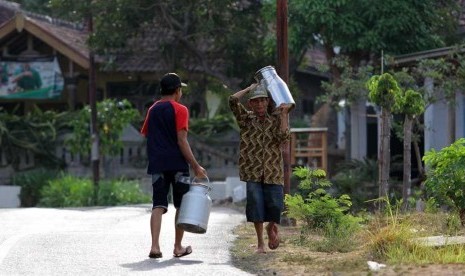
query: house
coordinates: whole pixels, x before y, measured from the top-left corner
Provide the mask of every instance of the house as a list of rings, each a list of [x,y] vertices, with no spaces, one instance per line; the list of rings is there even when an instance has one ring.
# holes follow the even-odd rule
[[[322,93],[321,88],[311,86],[318,82],[329,80],[329,76],[319,73],[315,67],[326,62],[317,49],[313,49],[307,53],[309,61],[306,66],[297,70],[296,76],[302,75],[300,84],[306,83],[307,95],[302,99],[301,108],[307,108],[306,104],[310,103],[315,114],[308,125],[320,127],[328,127],[328,136],[329,152],[341,156],[342,152],[337,149],[346,149],[346,139],[350,141],[350,151],[345,159],[377,158],[378,112],[376,107],[364,100],[354,103],[348,108],[349,114],[324,111],[329,107],[315,105],[313,100]],[[465,97],[462,91],[457,91],[455,98],[455,104],[451,112],[449,104],[443,98],[439,97],[439,101],[433,103],[428,106],[421,120],[424,124],[424,131],[420,145],[420,152],[425,152],[432,149],[439,150],[449,145],[458,138],[465,137]],[[398,68],[414,66],[423,59],[447,58],[453,53],[458,51],[461,53],[465,52],[465,48],[444,47],[394,57],[391,68]],[[402,143],[392,134],[391,139],[391,155],[402,154]],[[425,79],[424,84],[433,93],[434,84],[431,79]],[[350,120],[350,137],[346,137],[345,121]],[[310,84],[309,76],[315,79]],[[309,98],[308,94],[313,94]]]
[[[439,100],[428,106],[424,114],[424,150],[427,151],[432,149],[439,150],[450,145],[457,139],[465,136],[465,97],[462,91],[457,91],[455,97],[455,105],[451,108],[447,102],[443,97],[439,97]],[[426,59],[446,58],[456,51],[463,53],[465,50],[462,46],[458,49],[454,47],[446,47],[397,56],[394,58],[394,66],[401,67],[407,67],[417,63],[421,60]],[[431,79],[426,78],[424,84],[432,94],[441,92],[434,92],[434,84]]]
[[[89,33],[84,24],[76,24],[25,11],[16,3],[0,0],[0,69],[6,68],[5,86],[0,88],[0,107],[8,111],[15,110],[21,114],[28,113],[35,105],[44,110],[62,111],[78,109],[89,103],[89,70],[90,66],[89,49],[86,43]],[[113,65],[109,68],[100,57],[96,56],[96,73],[97,101],[107,98],[126,99],[144,115],[147,109],[153,102],[159,91],[158,84],[161,77],[172,68],[153,51],[148,54],[140,55],[115,55]],[[231,144],[230,139],[218,145],[201,141],[192,137],[193,150],[205,167],[211,169],[213,178],[220,178],[232,173],[235,163],[238,143]],[[143,141],[137,130],[131,129],[122,134],[128,145],[118,158],[120,166],[125,166],[134,158],[145,156]],[[49,80],[54,80],[45,91],[45,87],[26,89],[19,87],[18,75],[26,75],[18,71],[26,65],[39,72],[35,72],[42,78],[42,84]],[[182,100],[196,115],[207,111],[205,100],[196,95],[185,95]],[[57,152],[71,167],[76,165],[76,160],[65,150],[61,149]],[[156,50],[155,44],[150,40],[142,42],[136,38],[131,43],[142,47],[148,43]],[[135,172],[145,176],[145,168],[141,167]],[[0,148],[0,165],[4,166],[2,154]],[[24,163],[23,169],[35,165]],[[0,180],[8,178],[0,172]],[[75,172],[82,171],[82,168],[74,167]],[[127,173],[123,170],[120,170],[118,165],[118,173]],[[143,145],[137,148],[135,142]],[[149,39],[158,39],[150,36]],[[230,137],[231,140],[239,137]]]
[[[15,93],[11,96],[3,96],[0,92],[0,106],[7,110],[12,110],[20,104],[20,112],[27,112],[35,105],[44,109],[63,110],[71,110],[79,108],[89,103],[89,50],[86,44],[88,33],[85,24],[75,24],[41,15],[23,11],[18,4],[0,0],[0,62],[13,62],[54,60],[58,65],[58,73],[62,78],[61,89],[51,97],[34,98],[30,97],[21,97],[22,93]],[[97,101],[105,98],[128,99],[143,115],[158,91],[158,79],[171,68],[156,54],[158,37],[167,35],[152,29],[151,34],[143,40],[136,38],[128,43],[149,49],[150,54],[140,55],[116,55],[110,68],[97,56]],[[328,140],[329,170],[333,169],[332,164],[344,158],[344,132],[341,114],[334,113],[327,105],[318,104],[316,98],[322,93],[321,82],[329,79],[328,74],[323,74],[317,70],[318,64],[325,63],[325,56],[318,48],[307,53],[307,63],[299,67],[295,74],[295,80],[303,93],[296,98],[296,107],[291,114],[291,119],[299,120],[304,127],[328,127]],[[196,115],[214,111],[212,107],[218,102],[214,95],[209,95],[207,90],[205,96],[186,95],[183,100]],[[204,153],[208,147],[199,146],[198,154],[203,156],[212,167],[212,160],[231,166],[237,151],[228,145],[228,151],[211,149],[208,154]],[[352,131],[352,142],[358,144],[360,149],[366,140],[357,138],[364,137],[361,127],[359,132]],[[359,149],[352,157],[364,156],[367,152]],[[221,152],[233,152],[233,156],[219,158]],[[229,139],[238,139],[236,136]]]
[[[10,110],[20,102],[23,113],[29,110],[33,104],[45,109],[65,110],[83,106],[89,102],[88,88],[89,50],[86,44],[88,33],[84,24],[75,24],[41,15],[31,13],[23,11],[18,4],[1,0],[0,5],[0,46],[2,50],[0,54],[0,60],[4,64],[8,62],[37,62],[52,58],[57,61],[64,85],[62,93],[49,98],[22,97],[18,95],[10,97],[0,94],[0,103],[3,108]],[[97,57],[96,71],[97,101],[107,97],[116,98],[124,98],[129,100],[139,111],[144,112],[147,105],[151,103],[157,90],[158,78],[168,70],[144,56],[139,56],[119,61],[118,66],[111,70],[104,70],[102,60]]]

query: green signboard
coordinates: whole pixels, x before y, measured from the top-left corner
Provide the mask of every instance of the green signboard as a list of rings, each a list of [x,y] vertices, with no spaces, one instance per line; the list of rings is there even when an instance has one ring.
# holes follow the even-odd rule
[[[57,60],[55,59],[41,60],[15,61],[0,61],[0,99],[51,99],[60,97],[64,84],[64,80]]]

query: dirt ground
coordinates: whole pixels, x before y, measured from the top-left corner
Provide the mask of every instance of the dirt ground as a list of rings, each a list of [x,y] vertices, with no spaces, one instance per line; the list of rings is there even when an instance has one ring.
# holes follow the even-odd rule
[[[372,261],[368,255],[362,248],[346,253],[329,253],[312,251],[308,248],[298,245],[296,241],[300,235],[300,228],[296,226],[280,226],[280,232],[281,242],[279,248],[275,250],[271,250],[267,248],[266,254],[255,254],[256,238],[254,229],[252,223],[245,223],[235,228],[235,233],[237,238],[232,249],[232,256],[234,265],[243,270],[256,275],[420,275],[424,276],[429,275],[465,275],[465,264],[435,264],[413,265],[389,265],[376,271],[370,270],[366,261]],[[241,207],[232,206],[241,212]],[[266,234],[265,235],[265,243],[267,243]]]

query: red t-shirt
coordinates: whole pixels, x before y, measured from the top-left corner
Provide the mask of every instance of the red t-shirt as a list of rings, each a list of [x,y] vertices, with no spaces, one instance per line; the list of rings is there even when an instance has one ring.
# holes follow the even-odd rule
[[[188,126],[189,116],[187,107],[172,100],[168,101],[161,100],[156,102],[149,108],[143,125],[140,132],[147,137],[147,154],[149,161],[147,172],[150,174],[161,173],[167,171],[186,171],[189,169],[188,164],[183,155],[179,147],[177,137],[177,132],[181,130],[188,130]]]
[[[158,101],[157,101],[153,104],[152,105],[147,112],[143,125],[140,131],[144,136],[147,136],[148,128],[148,118],[151,110],[157,103],[162,102],[170,102],[173,106],[175,110],[176,126],[176,130],[178,131],[182,129],[188,130],[188,121],[189,116],[187,107],[174,101],[164,101],[160,100]]]

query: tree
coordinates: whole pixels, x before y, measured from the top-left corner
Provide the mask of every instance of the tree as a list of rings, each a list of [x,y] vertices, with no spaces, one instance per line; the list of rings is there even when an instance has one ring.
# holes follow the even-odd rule
[[[373,74],[374,68],[371,66],[360,66],[355,68],[350,65],[347,56],[339,56],[332,61],[341,69],[341,74],[338,82],[322,82],[321,86],[326,93],[318,97],[318,101],[329,104],[333,108],[339,111],[343,109],[345,116],[344,115],[345,133],[345,143],[346,161],[352,158],[357,159],[358,155],[352,147],[352,121],[354,118],[360,127],[366,127],[366,122],[360,119],[362,110],[360,108],[364,109],[362,114],[365,114],[368,91],[366,87],[366,83]],[[328,70],[325,65],[321,70],[327,71]],[[361,140],[359,144],[364,144]],[[353,109],[358,107],[359,109]]]
[[[45,168],[60,169],[64,167],[63,161],[58,158],[55,153],[56,146],[60,137],[69,127],[70,117],[67,112],[57,113],[53,111],[42,111],[37,106],[32,111],[22,116],[16,115],[15,112],[9,113],[0,108],[0,148],[4,156],[5,166],[10,166],[16,171],[21,170],[21,158],[29,153],[33,154],[35,164]]]
[[[407,211],[408,205],[408,200],[410,196],[411,186],[411,155],[412,133],[414,119],[425,112],[425,101],[420,93],[411,88],[415,87],[415,79],[405,70],[399,71],[401,72],[394,73],[394,77],[397,81],[401,88],[399,93],[396,98],[393,108],[394,113],[404,114],[403,131],[403,182],[402,189],[403,209]]]
[[[390,142],[391,118],[392,108],[396,105],[396,100],[399,96],[401,92],[397,82],[392,75],[388,73],[383,73],[385,74],[372,76],[367,83],[367,87],[370,92],[368,96],[370,101],[381,107],[381,128],[379,152],[378,156],[379,162],[378,164],[379,168],[379,198],[387,198],[389,194],[389,182],[390,160]]]
[[[120,138],[124,128],[136,120],[140,116],[136,108],[135,110],[127,100],[118,101],[114,99],[107,99],[97,103],[97,117],[98,125],[103,127],[99,132],[100,150],[99,155],[103,157],[107,155],[114,156],[118,155],[123,146]],[[91,135],[89,131],[90,127],[90,121],[91,111],[90,106],[86,106],[81,110],[77,112],[77,116],[71,123],[73,133],[65,143],[70,147],[70,151],[74,153],[79,153],[85,156],[88,155],[91,150]]]
[[[456,1],[451,0],[441,1],[428,0],[424,1],[381,0],[373,1],[357,0],[353,1],[341,0],[328,1],[308,0],[297,0],[289,2],[289,31],[291,72],[301,65],[306,50],[313,47],[323,49],[329,65],[330,80],[332,89],[326,91],[325,101],[335,107],[341,99],[342,94],[347,95],[346,106],[351,106],[358,103],[351,102],[347,99],[360,99],[359,95],[367,90],[358,91],[348,90],[345,94],[340,91],[345,89],[344,76],[346,67],[341,67],[338,59],[341,55],[347,58],[347,63],[355,73],[362,67],[369,65],[379,70],[382,52],[392,55],[403,54],[440,47],[458,38],[453,36],[457,27],[459,13]],[[346,151],[350,152],[350,147],[346,147]],[[266,1],[271,6],[273,1]],[[345,136],[348,143],[350,137]]]
[[[339,53],[348,56],[351,65],[357,67],[363,62],[372,62],[379,65],[381,50],[388,54],[403,54],[440,47],[450,40],[458,25],[459,8],[455,0],[436,1],[432,0],[420,1],[385,0],[369,1],[357,0],[353,1],[341,0],[328,1],[308,0],[296,0],[290,2],[289,7],[291,51],[296,57],[301,57],[306,48],[312,45],[322,45],[329,63],[336,57],[336,46],[340,49]],[[331,71],[333,78],[337,80],[340,75],[337,67],[333,67]]]
[[[90,40],[90,45],[96,49],[96,53],[106,58],[110,67],[112,62],[123,56],[138,55],[156,56],[165,70],[178,71],[183,70],[189,76],[189,80],[201,82],[210,76],[218,79],[228,86],[235,87],[242,82],[250,82],[251,74],[261,66],[266,65],[272,60],[263,50],[263,41],[267,28],[260,15],[262,5],[261,1],[213,0],[193,0],[187,1],[165,0],[141,0],[137,1],[129,0],[84,1],[64,0],[51,0],[51,4],[55,11],[62,11],[63,15],[73,15],[76,20],[82,20],[84,14],[92,10],[95,20],[94,33]]]
[[[21,5],[22,8],[28,11],[41,14],[50,14],[51,12],[49,4],[49,0],[14,0],[16,1],[11,1],[17,3]]]

